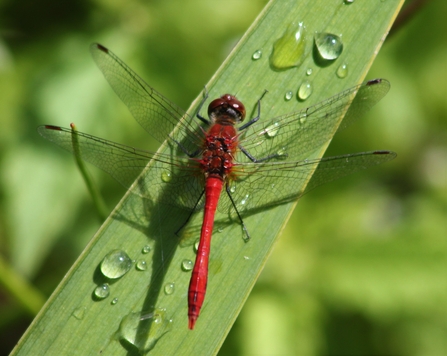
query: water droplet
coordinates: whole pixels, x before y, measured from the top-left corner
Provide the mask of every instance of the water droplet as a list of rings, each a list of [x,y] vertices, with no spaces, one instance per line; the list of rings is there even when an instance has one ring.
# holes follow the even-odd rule
[[[199,246],[200,240],[197,240],[194,245],[194,252],[197,253]]]
[[[348,73],[348,69],[347,64],[344,63],[340,65],[337,70],[336,73],[337,76],[342,79],[346,77]]]
[[[230,188],[230,192],[233,193],[235,193],[236,189],[236,186],[231,186]]]
[[[136,266],[136,269],[140,271],[144,271],[147,270],[147,265],[146,261],[142,260],[138,260],[135,266]]]
[[[303,101],[307,99],[312,93],[313,89],[311,83],[307,81],[304,81],[300,86],[297,95],[298,99],[302,100]]]
[[[328,33],[315,33],[315,43],[319,53],[322,59],[327,60],[334,60],[339,57],[343,50],[343,44],[340,37],[336,35]]]
[[[267,136],[267,137],[271,138],[276,136],[279,130],[279,124],[278,122],[274,122],[266,128],[265,127],[264,132]]]
[[[241,205],[245,205],[247,203],[249,196],[249,194],[246,194],[244,198],[242,199],[240,203]]]
[[[244,258],[245,260],[249,260],[251,258],[248,256],[244,256]]]
[[[137,348],[140,352],[140,354],[145,354],[155,347],[156,344],[162,336],[171,330],[172,320],[167,318],[165,309],[156,309],[152,312],[141,312],[131,313],[125,316],[121,321],[117,335],[119,339]]]
[[[151,246],[149,245],[145,245],[142,249],[142,253],[145,254],[149,253],[151,250]]]
[[[280,70],[298,66],[302,63],[305,57],[305,49],[306,39],[305,41],[306,30],[303,22],[299,22],[298,24],[292,23],[281,37],[274,43],[272,55],[270,57],[270,62],[273,67]]]
[[[108,284],[106,283],[105,283],[95,288],[94,293],[95,296],[99,299],[104,299],[108,297],[110,293],[110,289]]]
[[[344,4],[348,4],[347,5],[354,3],[354,0],[344,0]]]
[[[262,52],[261,50],[257,50],[253,53],[252,58],[253,60],[257,60],[261,58],[262,56]]]
[[[118,301],[118,298],[113,298],[112,302],[111,300],[111,305],[116,305]]]
[[[300,124],[303,125],[305,124],[307,119],[307,115],[305,114],[303,114],[299,119]]]
[[[287,158],[286,148],[284,147],[280,149],[277,152],[277,158],[279,159],[283,159]]]
[[[188,259],[184,259],[182,262],[181,267],[183,271],[191,271],[193,268],[193,263],[192,261]]]
[[[306,71],[306,75],[309,76],[310,76],[313,72],[312,68],[308,68]]]
[[[84,318],[86,311],[87,308],[85,307],[79,307],[74,310],[72,314],[76,319],[81,320]]]
[[[132,266],[132,261],[129,257],[124,251],[120,250],[113,250],[106,255],[101,263],[100,269],[104,276],[109,277],[107,278],[113,279],[120,278],[130,270]]]
[[[171,181],[172,179],[172,177],[171,172],[167,171],[163,171],[161,174],[161,178],[163,182],[167,183]]]
[[[291,91],[287,91],[284,98],[285,98],[286,101],[290,101],[291,100],[293,96],[293,92]]]
[[[174,293],[175,288],[175,284],[173,283],[167,283],[164,287],[164,291],[166,295],[170,295]]]

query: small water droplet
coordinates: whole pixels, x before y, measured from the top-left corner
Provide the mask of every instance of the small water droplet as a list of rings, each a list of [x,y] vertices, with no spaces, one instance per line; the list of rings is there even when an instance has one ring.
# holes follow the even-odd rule
[[[334,60],[339,57],[343,50],[343,44],[340,37],[336,35],[328,33],[316,33],[314,37],[315,39],[315,44],[322,59],[327,60]]]
[[[300,86],[297,95],[298,99],[302,100],[303,101],[310,97],[310,96],[312,93],[313,89],[311,83],[307,81],[304,81]]]
[[[299,117],[299,121],[301,125],[304,125],[305,124],[307,119],[307,115],[305,114],[303,114],[303,115]]]
[[[313,72],[312,68],[308,68],[306,71],[306,75],[309,76],[310,76]]]
[[[197,253],[199,247],[200,241],[201,240],[197,240],[194,244],[194,252]]]
[[[170,295],[174,293],[175,288],[175,284],[173,283],[167,283],[164,287],[164,291],[166,295]]]
[[[340,65],[337,70],[336,73],[337,76],[342,79],[346,77],[348,73],[348,69],[347,64],[344,63]]]
[[[141,312],[131,313],[125,316],[121,321],[117,335],[118,338],[127,343],[137,348],[140,352],[140,354],[145,354],[155,347],[156,344],[162,336],[171,330],[172,324],[172,319],[167,318],[165,309],[156,309],[152,312]]]
[[[249,260],[251,258],[248,256],[244,256],[244,258],[245,260]]]
[[[163,171],[161,174],[161,178],[163,182],[167,183],[171,181],[172,179],[172,177],[171,172],[167,171]]]
[[[183,271],[191,271],[193,268],[193,263],[192,261],[188,259],[184,259],[182,262],[181,267]]]
[[[145,254],[149,253],[151,250],[151,246],[149,245],[145,245],[142,249],[142,253]]]
[[[132,261],[129,257],[124,251],[120,250],[113,250],[106,255],[101,263],[100,269],[104,276],[109,277],[107,278],[113,279],[120,278],[130,270],[132,266]]]
[[[81,320],[84,318],[86,311],[87,308],[85,307],[79,307],[74,310],[72,314],[76,319]]]
[[[279,124],[278,122],[274,122],[268,126],[267,127],[264,131],[267,137],[271,138],[276,136],[279,130]]]
[[[302,63],[305,57],[305,49],[306,39],[305,41],[306,30],[303,22],[299,22],[298,24],[292,23],[281,37],[274,43],[272,55],[270,57],[270,62],[273,67],[280,70],[286,69],[298,66]]]
[[[277,152],[277,158],[279,159],[283,159],[287,158],[288,154],[287,156],[286,148],[284,147],[280,149]]]
[[[144,271],[147,270],[147,265],[146,261],[142,260],[138,260],[135,266],[136,266],[136,269],[140,271]]]
[[[284,98],[285,98],[286,101],[290,101],[291,100],[293,96],[293,92],[291,91],[287,91]]]
[[[230,191],[231,193],[235,193],[236,189],[236,185],[235,187],[234,185],[230,187]]]
[[[113,298],[112,302],[111,300],[111,305],[116,305],[118,302],[118,298]]]
[[[253,60],[257,60],[261,58],[262,56],[262,52],[261,50],[257,50],[253,53],[252,58]]]
[[[347,5],[354,3],[354,0],[344,0],[344,4],[348,4]]]
[[[110,288],[108,284],[106,283],[96,287],[94,291],[94,295],[99,299],[104,299],[108,297],[110,293]]]
[[[240,203],[241,205],[245,205],[247,202],[249,198],[249,194],[246,194],[244,198],[242,199]]]

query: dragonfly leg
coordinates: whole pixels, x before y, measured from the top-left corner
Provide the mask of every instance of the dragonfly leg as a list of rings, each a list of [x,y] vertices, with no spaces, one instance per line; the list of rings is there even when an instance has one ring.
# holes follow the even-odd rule
[[[201,109],[202,111],[203,106],[206,101],[208,97],[208,92],[206,86],[204,88],[204,96],[200,104],[199,105],[196,116],[198,119],[207,125],[210,125],[210,121],[200,114]]]
[[[243,146],[239,145],[238,148],[254,163],[259,163],[267,161],[271,159],[278,158],[283,159],[287,157],[287,154],[281,154],[283,155],[277,154],[273,154],[263,158],[259,159],[250,154]]]
[[[187,225],[195,211],[204,194],[205,190],[203,190],[195,204],[193,210],[192,208],[188,217],[180,227],[175,233],[176,236],[178,236],[179,232]]]
[[[249,241],[251,237],[250,236],[243,220],[240,214],[232,197],[229,185],[227,183],[226,187],[226,191],[229,198],[236,212],[241,223],[241,225],[245,235],[244,239],[245,243]]]
[[[243,130],[247,128],[256,122],[260,119],[261,105],[261,101],[265,95],[265,94],[269,91],[265,90],[258,101],[257,102],[257,106],[258,110],[257,116],[251,119],[250,120],[250,121],[238,128],[239,131]]]

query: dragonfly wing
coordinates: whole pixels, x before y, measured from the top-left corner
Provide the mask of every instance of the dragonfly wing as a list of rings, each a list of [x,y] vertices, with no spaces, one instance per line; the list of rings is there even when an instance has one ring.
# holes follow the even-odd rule
[[[46,125],[38,127],[38,132],[45,138],[59,146],[108,173],[131,192],[154,202],[165,202],[169,204],[189,209],[194,208],[203,190],[203,178],[196,162],[188,158],[175,158],[169,155],[153,153],[117,143],[66,128]],[[151,167],[142,173],[151,159]]]
[[[161,143],[170,138],[177,143],[181,142],[183,147],[189,152],[195,152],[200,147],[202,138],[196,121],[180,108],[168,100],[149,85],[112,52],[103,46],[98,44],[92,44],[90,48],[93,58],[107,80],[115,92],[127,106],[138,123],[151,135]],[[178,125],[181,119],[181,128],[172,133],[173,129]]]
[[[383,79],[376,79],[351,88],[317,104],[297,112],[274,118],[264,123],[260,123],[248,128],[246,133],[242,133],[241,146],[257,159],[261,159],[279,154],[284,156],[289,161],[295,161],[305,158],[305,155],[315,151],[323,144],[332,138],[337,129],[337,123],[346,114],[345,118],[340,126],[340,130],[347,127],[379,101],[389,90],[389,82]],[[239,152],[237,158],[238,162],[251,162],[243,153]]]
[[[292,162],[268,162],[264,164],[249,163],[235,167],[236,178],[230,185],[230,190],[237,207],[240,212],[265,208],[293,201],[297,199],[314,188],[326,183],[343,177],[353,173],[395,159],[396,153],[389,151],[372,151],[325,158],[321,159]],[[223,207],[225,209],[231,203],[227,201]],[[300,189],[305,186],[304,190]]]

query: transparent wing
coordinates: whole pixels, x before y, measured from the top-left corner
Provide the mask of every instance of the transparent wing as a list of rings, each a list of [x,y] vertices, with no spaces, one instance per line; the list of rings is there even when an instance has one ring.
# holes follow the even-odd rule
[[[235,166],[235,179],[230,184],[230,191],[238,209],[242,212],[248,210],[259,209],[293,201],[318,186],[367,168],[387,162],[395,158],[396,154],[390,151],[372,151],[318,159],[293,162],[281,162],[251,163]],[[220,210],[225,210],[232,206],[228,198],[222,201]],[[298,188],[304,186],[308,180],[309,181],[304,191]]]
[[[170,138],[177,143],[181,143],[183,148],[190,152],[196,152],[201,145],[203,139],[198,128],[198,122],[177,106],[172,103],[150,86],[122,61],[112,52],[100,44],[92,44],[90,48],[93,58],[107,80],[115,92],[126,105],[138,123],[151,135],[161,143]],[[173,133],[174,127],[179,124],[181,118],[181,127]]]
[[[40,135],[64,149],[76,155],[108,173],[125,187],[130,188],[132,192],[154,202],[165,202],[169,204],[189,209],[195,208],[204,188],[204,177],[196,161],[188,158],[184,155],[175,157],[168,155],[153,153],[117,143],[66,128],[47,125],[37,128]],[[152,163],[150,169],[142,172],[151,159]]]
[[[344,129],[361,116],[386,95],[390,87],[389,81],[383,79],[375,79],[344,91],[324,101],[300,111],[267,120],[261,116],[259,121],[248,128],[241,138],[240,145],[257,159],[261,159],[279,154],[288,161],[295,161],[306,158],[305,155],[318,149],[324,143],[331,139],[336,130],[336,123],[345,115],[344,119],[340,125],[339,130]],[[237,154],[237,162],[251,162],[242,151]]]

